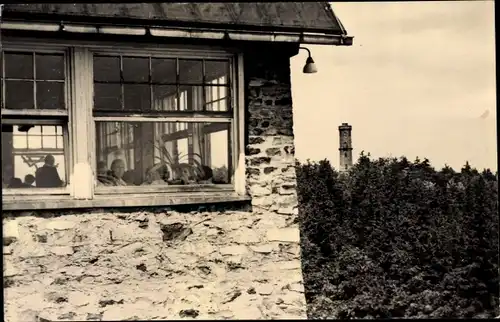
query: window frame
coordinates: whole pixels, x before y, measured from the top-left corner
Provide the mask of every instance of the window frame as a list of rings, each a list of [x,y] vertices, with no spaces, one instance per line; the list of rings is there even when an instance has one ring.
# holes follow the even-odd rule
[[[191,203],[205,196],[208,203],[211,195],[218,200],[227,196],[228,200],[242,199],[247,200],[245,181],[244,140],[244,93],[243,54],[233,48],[214,48],[204,46],[166,45],[147,45],[127,42],[89,41],[66,40],[62,41],[48,39],[43,41],[25,38],[4,39],[2,51],[19,51],[44,52],[65,51],[65,110],[52,110],[48,111],[36,110],[25,110],[21,111],[2,109],[2,117],[12,117],[35,121],[41,116],[52,117],[65,120],[65,142],[66,180],[67,184],[62,193],[50,191],[45,188],[27,189],[20,194],[22,189],[2,189],[3,201],[21,200],[27,195],[36,199],[45,196],[49,197],[49,209],[54,207],[54,199],[59,194],[64,194],[61,205],[75,199],[74,204],[93,204],[91,200],[96,200],[95,204],[102,207],[103,199],[116,199],[116,194],[127,194],[127,198],[131,198],[136,200],[114,202],[120,205],[178,204]],[[232,169],[232,183],[222,185],[204,184],[160,186],[95,187],[97,157],[96,152],[96,122],[105,120],[120,121],[154,121],[227,123],[231,127],[229,131]],[[198,111],[188,112],[169,112],[169,116],[147,115],[122,116],[101,115],[94,116],[93,88],[94,84],[93,71],[93,56],[101,54],[159,58],[200,59],[230,59],[230,86],[227,112]],[[86,164],[92,174],[83,177],[74,175],[77,163]],[[88,139],[80,146],[75,145],[76,138],[84,135]],[[150,201],[148,196],[153,196],[154,202]],[[82,202],[82,198],[89,202]],[[192,201],[189,195],[193,194]],[[108,202],[111,207],[113,202]],[[15,190],[12,194],[9,190]]]
[[[58,188],[38,188],[34,189],[18,188],[2,188],[2,196],[27,196],[50,195],[70,195],[70,184],[69,180],[71,171],[70,137],[69,122],[68,118],[71,101],[70,90],[71,83],[69,78],[70,72],[69,58],[67,47],[59,45],[46,47],[37,45],[31,47],[27,46],[11,45],[3,44],[1,52],[1,58],[2,69],[5,74],[5,64],[4,53],[8,52],[40,54],[62,54],[64,58],[64,109],[11,109],[3,108],[4,104],[6,89],[5,83],[1,86],[2,109],[1,107],[2,124],[14,125],[19,124],[42,125],[61,125],[63,130],[63,138],[65,169],[65,177],[66,186]],[[33,70],[36,71],[36,59],[34,59],[33,66]],[[36,83],[36,78],[33,74],[33,82]],[[36,93],[36,84],[34,84],[34,93]],[[0,78],[4,83],[3,75]],[[45,119],[35,118],[37,117],[42,117]],[[35,102],[37,97],[34,97]]]
[[[151,112],[141,115],[136,112],[119,111],[115,112],[104,112],[97,110],[92,110],[92,121],[93,133],[97,133],[96,122],[102,121],[121,122],[157,122],[210,123],[219,123],[229,124],[230,128],[230,144],[232,147],[232,151],[236,150],[234,142],[234,123],[236,106],[234,95],[230,95],[230,110],[226,112],[198,111],[165,111],[158,113]],[[235,80],[236,76],[233,71],[234,67],[234,55],[225,53],[213,54],[206,51],[194,52],[190,52],[189,55],[179,54],[179,50],[173,50],[169,53],[165,52],[157,54],[153,53],[138,53],[136,49],[122,48],[102,49],[94,49],[90,51],[93,59],[94,55],[136,57],[144,58],[145,57],[170,59],[174,58],[179,59],[191,59],[195,60],[212,59],[229,59],[230,65],[230,79]],[[102,195],[119,194],[130,194],[154,192],[164,193],[214,191],[234,191],[233,184],[224,184],[213,185],[203,184],[194,184],[182,186],[156,186],[152,187],[144,186],[125,186],[121,187],[107,186],[96,186],[93,193]],[[235,81],[232,81],[229,87],[231,93],[236,93]],[[231,156],[231,163],[235,164],[236,160],[233,152]],[[92,167],[95,169],[97,160],[94,155]],[[209,84],[194,84],[191,86],[204,86]],[[92,151],[95,151],[95,144],[92,144]],[[235,178],[234,168],[231,176]],[[129,114],[126,116],[117,116],[120,114]],[[93,72],[92,74],[92,84],[94,84]]]
[[[34,195],[44,195],[48,194],[55,195],[70,195],[69,181],[70,173],[68,161],[70,157],[69,144],[69,132],[67,121],[63,119],[56,119],[56,118],[41,120],[36,120],[21,118],[7,118],[2,120],[2,124],[13,125],[25,124],[34,125],[59,125],[62,127],[64,154],[63,152],[65,163],[65,173],[64,177],[66,184],[66,186],[58,188],[38,188],[34,189],[18,188],[2,188],[2,195],[11,196],[19,196],[23,195],[27,196]]]

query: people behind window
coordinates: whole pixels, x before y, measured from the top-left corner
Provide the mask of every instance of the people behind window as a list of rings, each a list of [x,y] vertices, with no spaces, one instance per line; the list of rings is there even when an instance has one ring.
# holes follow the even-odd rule
[[[44,158],[44,165],[36,170],[35,176],[36,186],[42,188],[50,188],[59,187],[63,186],[63,181],[61,180],[55,165],[55,159],[53,155],[49,154]]]
[[[97,186],[124,186],[128,185],[123,178],[125,171],[125,164],[123,160],[119,159],[115,159],[111,164],[110,170],[108,170],[107,166],[105,161],[99,161],[97,164]]]
[[[191,164],[187,163],[178,163],[173,168],[174,175],[171,181],[172,184],[179,184],[183,185],[192,184],[203,184],[212,183],[213,174],[213,170],[208,166],[200,164],[196,165]]]
[[[23,187],[30,188],[34,187],[33,184],[35,183],[36,179],[32,174],[29,174],[25,176],[24,180]]]
[[[9,183],[7,187],[8,188],[23,188],[23,183],[21,179],[16,177],[12,177],[14,178],[11,178]]]
[[[178,164],[170,169],[168,165],[162,162],[153,165],[147,168],[143,177],[136,169],[126,170],[125,162],[121,159],[114,159],[109,170],[105,161],[97,161],[97,186],[104,186],[164,185],[181,185],[197,183],[199,184],[216,183],[226,183],[226,180],[216,180],[214,170],[205,165],[196,166],[185,163]],[[24,182],[15,176],[9,179],[4,170],[3,184],[3,188],[34,188],[36,182],[36,187],[48,188],[59,187],[65,184],[60,178],[54,163],[54,157],[50,154],[45,157],[45,164],[35,172],[35,176],[29,174],[24,177]],[[228,172],[225,167],[223,172]]]
[[[114,185],[119,186],[125,186],[128,184],[123,180],[123,176],[126,170],[124,161],[120,159],[115,159],[111,164],[111,175]]]
[[[123,180],[129,185],[140,185],[142,181],[138,172],[137,171],[132,169],[125,172],[123,176]]]
[[[99,161],[97,164],[97,172],[98,176],[104,176],[108,175],[108,171],[109,171],[107,167],[106,162],[102,161]]]
[[[167,184],[167,182],[169,175],[169,171],[167,166],[161,163],[152,166],[147,169],[144,182],[143,181],[142,185],[163,185]]]
[[[201,166],[198,172],[198,180],[201,182],[205,183],[209,183],[211,182],[214,175],[214,173],[211,167],[205,165],[201,165]]]
[[[160,168],[158,170],[161,178],[164,182],[168,182],[171,176],[171,174],[169,168],[166,164],[162,164]]]
[[[103,185],[107,186],[114,185],[113,180],[113,178],[111,172],[104,161],[99,161],[97,164],[97,179],[98,185]]]
[[[121,159],[115,159],[111,164],[110,170],[108,170],[104,161],[97,162],[97,186],[121,186],[154,185],[181,185],[197,183],[200,184],[210,184],[214,178],[214,172],[211,167],[204,165],[197,166],[186,163],[177,164],[174,166],[161,162],[148,167],[143,175],[136,169],[132,169],[126,170],[125,162]]]
[[[221,166],[223,167],[215,167],[212,172],[212,177],[211,182],[215,184],[225,184],[229,183],[229,181],[228,168],[225,166]]]

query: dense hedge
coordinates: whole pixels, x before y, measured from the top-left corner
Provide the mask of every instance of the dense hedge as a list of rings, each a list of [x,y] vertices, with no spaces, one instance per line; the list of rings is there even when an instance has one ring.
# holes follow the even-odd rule
[[[499,280],[498,275],[498,233],[497,176],[488,170],[480,173],[466,164],[459,173],[448,167],[438,171],[430,166],[428,160],[410,162],[406,158],[373,160],[363,154],[348,174],[338,174],[326,160],[316,163],[297,164],[297,170],[304,280],[309,319],[326,318],[464,317],[492,317],[498,315]]]

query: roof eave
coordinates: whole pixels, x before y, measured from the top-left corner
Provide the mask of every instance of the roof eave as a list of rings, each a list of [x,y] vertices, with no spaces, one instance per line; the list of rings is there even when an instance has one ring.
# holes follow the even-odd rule
[[[58,22],[62,21],[76,23],[106,24],[134,26],[151,25],[160,25],[166,27],[196,28],[209,29],[213,28],[237,30],[289,32],[301,31],[315,33],[347,34],[328,2],[319,2],[320,7],[313,9],[317,10],[324,10],[324,12],[316,12],[317,19],[313,19],[314,14],[304,14],[307,18],[302,17],[302,14],[287,23],[269,20],[264,23],[255,17],[254,21],[246,19],[248,15],[240,19],[234,12],[228,15],[233,17],[232,22],[225,19],[192,19],[165,14],[165,8],[161,9],[144,8],[144,15],[127,13],[127,8],[120,8],[127,5],[122,3],[112,10],[106,6],[97,14],[91,14],[91,10],[84,5],[80,9],[62,10],[49,6],[42,8],[38,5],[30,9],[30,5],[23,5],[19,8],[6,5],[3,14],[3,19],[48,22]],[[198,12],[186,3],[189,12]],[[266,15],[266,12],[260,12],[257,9],[258,15]],[[291,2],[288,9],[296,8]],[[226,9],[230,13],[235,10]],[[210,16],[210,11],[206,14]],[[125,9],[125,12],[120,11]]]
[[[270,42],[277,43],[281,42],[290,43],[321,45],[351,46],[353,42],[353,37],[342,34],[314,33],[302,31],[258,31],[230,29],[170,27],[160,26],[123,26],[112,24],[108,25],[84,23],[71,23],[59,22],[61,23],[31,22],[10,20],[4,19],[0,26],[3,30],[36,31],[40,31],[64,33],[77,33],[139,36],[150,35],[154,37],[223,40],[246,41]]]

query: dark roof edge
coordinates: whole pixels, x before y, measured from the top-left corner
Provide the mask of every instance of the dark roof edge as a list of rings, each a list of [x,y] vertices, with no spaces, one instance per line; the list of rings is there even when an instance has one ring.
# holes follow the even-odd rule
[[[335,21],[336,21],[340,28],[342,36],[343,35],[347,35],[347,31],[342,23],[333,10],[332,5],[327,1],[321,1],[321,2],[324,6],[327,13],[328,14],[330,15],[330,19],[332,19]]]
[[[77,23],[46,22],[30,21],[29,23],[24,20],[15,20],[5,19],[0,26],[3,32],[40,32],[46,35],[65,35],[76,34],[126,35],[134,37],[145,37],[149,39],[174,38],[182,38],[227,41],[245,41],[258,42],[308,44],[349,46],[352,45],[353,37],[342,35],[296,32],[268,32],[262,31],[254,32],[246,30],[214,29],[209,29],[170,27],[146,26],[147,27],[135,26],[119,26],[115,24],[102,25]]]
[[[72,15],[47,14],[37,13],[10,12],[4,10],[2,17],[5,20],[19,20],[43,22],[74,22],[83,23],[104,24],[109,25],[110,23],[118,25],[129,26],[131,25],[144,27],[148,26],[175,27],[185,28],[222,29],[226,29],[246,31],[260,31],[295,32],[302,32],[321,33],[331,35],[339,35],[338,30],[297,27],[271,26],[252,25],[248,24],[243,25],[200,22],[193,22],[170,20],[156,20],[144,19],[105,17],[78,16]],[[347,35],[340,22],[333,13],[330,8],[329,12],[339,25],[344,32],[343,35]]]
[[[341,29],[341,33],[345,35],[347,35],[347,32],[345,28],[340,20],[334,12],[332,6],[330,2],[322,2],[325,6],[325,8],[330,15],[332,15],[332,17],[338,24]]]

